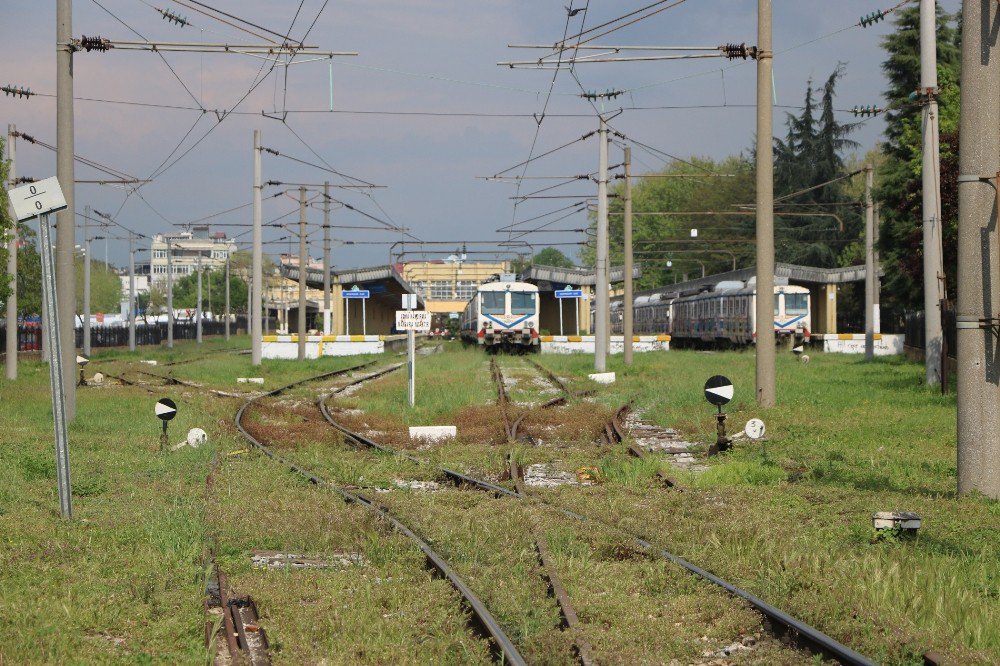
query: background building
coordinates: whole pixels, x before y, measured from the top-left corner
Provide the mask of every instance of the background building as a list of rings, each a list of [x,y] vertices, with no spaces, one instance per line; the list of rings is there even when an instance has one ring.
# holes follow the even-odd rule
[[[461,313],[470,299],[476,294],[478,286],[494,275],[510,272],[509,262],[481,262],[463,261],[458,255],[445,260],[398,263],[396,269],[403,278],[426,303],[426,309],[431,312],[434,319],[433,327],[444,328],[449,315]]]
[[[207,271],[223,267],[229,256],[237,250],[236,241],[226,238],[225,232],[210,233],[209,225],[192,226],[188,231],[159,234],[154,235],[150,250],[150,273],[153,284],[160,286],[165,285],[167,278],[167,248],[169,242],[172,252],[171,261],[175,280],[195,272],[200,256],[203,269]]]

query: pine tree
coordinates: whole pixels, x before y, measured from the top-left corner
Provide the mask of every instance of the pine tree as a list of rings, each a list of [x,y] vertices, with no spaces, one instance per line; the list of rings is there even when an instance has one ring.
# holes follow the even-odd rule
[[[885,94],[891,108],[886,114],[885,142],[880,146],[887,159],[878,174],[875,196],[881,205],[880,247],[885,275],[883,282],[883,305],[889,309],[923,309],[922,210],[922,107],[910,101],[910,95],[918,89],[920,81],[919,26],[919,8],[910,8],[900,12],[896,21],[896,31],[887,35],[882,44],[888,55],[882,67],[890,82]],[[941,176],[944,254],[946,275],[955,275],[957,225],[957,162],[959,98],[958,89],[960,62],[959,36],[955,18],[939,8],[937,21],[938,95],[941,138]],[[948,280],[949,292],[953,293],[952,283]]]

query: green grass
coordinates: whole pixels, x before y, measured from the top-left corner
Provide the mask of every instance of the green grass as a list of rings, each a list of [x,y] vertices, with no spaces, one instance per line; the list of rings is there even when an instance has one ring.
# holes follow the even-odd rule
[[[754,355],[747,352],[638,354],[631,368],[610,357],[617,384],[598,387],[588,380],[591,356],[536,356],[575,390],[598,389],[592,403],[578,398],[523,425],[543,444],[507,443],[500,430],[487,355],[450,346],[445,353],[417,358],[418,407],[406,407],[405,370],[366,385],[354,396],[332,399],[331,408],[364,408],[358,419],[387,434],[377,440],[411,448],[405,426],[456,423],[460,439],[416,451],[420,458],[502,482],[511,448],[523,464],[546,462],[567,470],[594,467],[599,484],[533,492],[647,538],[750,591],[883,664],[919,664],[925,651],[936,650],[955,663],[1000,662],[1000,502],[955,495],[955,400],[923,387],[923,367],[897,358],[866,363],[856,357],[814,354],[808,366],[785,354],[778,355],[778,408],[760,411],[753,401]],[[75,520],[58,518],[47,366],[28,361],[17,383],[0,387],[0,663],[205,663],[202,557],[211,532],[219,533],[221,560],[238,592],[255,596],[280,663],[301,663],[325,654],[329,663],[480,662],[488,660],[485,642],[470,632],[451,587],[427,574],[418,551],[377,521],[247,449],[231,422],[241,401],[186,387],[87,387],[78,391],[78,416],[70,430]],[[399,512],[468,578],[532,662],[560,663],[569,659],[569,637],[560,631],[532,552],[529,523],[543,532],[590,641],[605,662],[695,661],[740,637],[761,635],[762,645],[730,659],[736,663],[801,663],[803,655],[767,641],[757,616],[720,591],[666,563],[634,552],[626,535],[591,524],[582,526],[531,504],[511,503],[468,491],[374,493],[400,480],[438,478],[433,467],[350,448],[321,420],[312,400],[318,392],[349,380],[340,378],[298,388],[249,411],[248,422],[277,434],[282,453],[325,476],[358,486]],[[742,441],[700,473],[669,469],[685,492],[666,491],[655,476],[667,460],[629,458],[622,447],[601,446],[584,426],[548,430],[562,418],[601,419],[630,400],[648,421],[676,428],[689,440],[707,444],[715,438],[715,410],[703,400],[703,382],[714,373],[733,378],[737,395],[727,409],[731,433],[755,416],[768,423],[767,442]],[[234,384],[236,376],[265,376],[265,389],[366,360],[358,357],[250,365],[248,357],[226,352],[247,346],[235,336],[232,341],[178,342],[176,350],[98,351],[87,370],[137,375],[139,369],[231,391],[259,391],[261,387]],[[248,563],[253,549],[296,551],[319,557],[341,551],[362,553],[366,565],[319,571],[260,571]],[[173,443],[195,426],[209,431],[209,446],[160,455],[153,404],[159,396],[172,396],[181,408],[169,431]],[[871,512],[892,509],[918,511],[924,524],[917,538],[873,538]],[[499,358],[506,371],[520,379],[513,399],[537,402],[543,393],[523,359]],[[206,506],[205,478],[214,451],[224,454],[216,488]],[[155,367],[138,364],[139,357],[182,364]],[[385,354],[379,367],[400,359]]]

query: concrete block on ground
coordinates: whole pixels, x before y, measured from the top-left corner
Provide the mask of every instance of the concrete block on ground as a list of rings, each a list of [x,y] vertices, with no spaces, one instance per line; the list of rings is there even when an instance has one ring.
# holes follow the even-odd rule
[[[411,440],[417,439],[434,442],[449,439],[454,439],[457,435],[457,430],[456,426],[418,426],[416,427],[409,427],[409,435]]]
[[[601,384],[610,384],[615,383],[616,379],[616,373],[612,372],[608,372],[604,373],[596,373],[588,375],[589,379]]]
[[[580,353],[593,354],[595,350],[595,336],[552,336],[540,336],[540,353],[550,353],[563,354]],[[641,336],[633,336],[633,351],[637,353],[669,350],[670,335],[643,335]],[[609,349],[611,354],[619,354],[624,352],[624,336],[610,336]]]
[[[245,383],[260,384],[260,385],[264,384],[264,378],[260,377],[237,377],[237,383]]]

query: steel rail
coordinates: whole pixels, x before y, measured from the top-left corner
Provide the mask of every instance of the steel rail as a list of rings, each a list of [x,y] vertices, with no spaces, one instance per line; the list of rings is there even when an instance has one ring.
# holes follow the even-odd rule
[[[613,445],[616,443],[625,443],[626,439],[626,434],[621,420],[631,409],[631,405],[627,404],[617,410],[611,419],[605,426],[605,437],[609,445]],[[656,474],[663,482],[668,487],[680,490],[676,480],[671,477],[662,469],[657,469]],[[633,442],[626,444],[628,453],[634,457],[641,459],[647,459],[648,455]]]
[[[584,515],[544,499],[517,493],[482,480],[455,472],[374,442],[347,429],[334,421],[321,401],[320,406],[328,422],[351,439],[365,446],[391,455],[402,456],[418,464],[438,467],[449,479],[489,492],[531,502],[538,502],[566,516],[582,522],[593,523],[618,532],[629,537],[644,550],[653,552],[693,574],[724,589],[731,594],[742,599],[773,623],[788,633],[791,639],[812,652],[837,661],[848,666],[876,666],[875,662],[839,642],[815,628],[797,619],[749,592],[646,540],[631,531],[601,519]]]
[[[346,502],[360,505],[390,523],[392,527],[415,543],[424,554],[428,562],[457,590],[471,610],[477,621],[490,637],[501,654],[504,663],[522,666],[526,663],[513,643],[485,605],[443,558],[416,534],[382,507],[362,495],[353,493],[330,481],[323,479],[295,463],[281,456],[259,441],[244,428],[241,422],[246,409],[262,398],[276,396],[289,389],[308,382],[316,381],[371,365],[372,362],[344,370],[327,373],[295,382],[247,400],[238,411],[235,418],[235,425],[242,435],[257,449],[273,460],[289,468],[315,485],[328,488],[343,498]],[[393,371],[388,369],[383,374]]]

